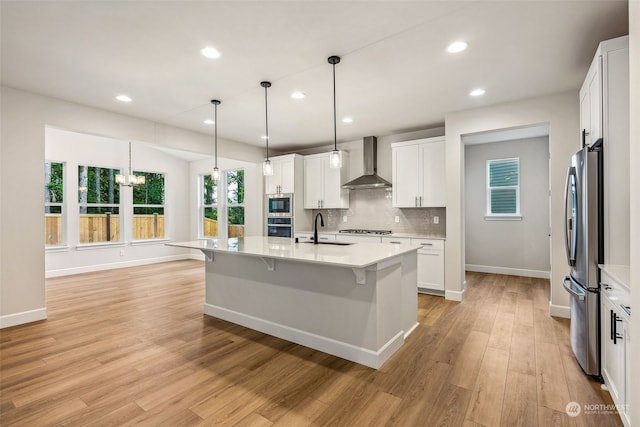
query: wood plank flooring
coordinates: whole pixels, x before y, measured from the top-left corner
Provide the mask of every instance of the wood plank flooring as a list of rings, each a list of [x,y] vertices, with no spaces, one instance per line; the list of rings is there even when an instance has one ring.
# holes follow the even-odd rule
[[[258,426],[554,426],[621,426],[616,414],[582,414],[572,419],[564,411],[571,400],[583,405],[613,403],[598,383],[585,376],[572,355],[568,335],[569,321],[548,316],[548,280],[467,272],[467,292],[463,304],[425,295],[419,295],[419,326],[405,344],[379,371],[203,315],[204,291],[204,263],[197,261],[181,261],[58,278],[47,281],[48,320],[0,330],[0,426],[166,425],[171,426],[221,425]]]

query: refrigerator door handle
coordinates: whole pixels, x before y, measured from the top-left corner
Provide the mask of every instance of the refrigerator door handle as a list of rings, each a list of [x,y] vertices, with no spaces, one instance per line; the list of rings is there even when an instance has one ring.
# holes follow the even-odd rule
[[[586,292],[581,292],[574,290],[572,286],[567,286],[567,281],[571,281],[570,277],[569,276],[565,276],[563,280],[563,286],[567,292],[568,292],[573,296],[574,296],[580,300],[584,300],[586,295]]]
[[[573,205],[571,189],[572,189],[572,176],[574,184],[576,181],[576,170],[573,166],[568,168],[565,190],[565,246],[567,254],[567,259],[570,266],[575,266],[576,262],[577,236],[577,222],[573,216],[569,217],[569,204]]]

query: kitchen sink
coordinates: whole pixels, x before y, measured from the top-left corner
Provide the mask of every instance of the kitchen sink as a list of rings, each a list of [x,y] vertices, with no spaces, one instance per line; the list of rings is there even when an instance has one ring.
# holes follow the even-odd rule
[[[336,245],[343,246],[352,245],[355,243],[349,242],[345,242],[331,241],[328,241],[324,242],[318,242],[319,245]],[[314,244],[314,242],[312,242],[306,241],[308,242],[303,242],[301,243]]]

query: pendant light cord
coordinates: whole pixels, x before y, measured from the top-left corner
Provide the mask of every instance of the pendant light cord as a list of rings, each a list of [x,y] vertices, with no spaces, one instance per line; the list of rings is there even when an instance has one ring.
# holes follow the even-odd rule
[[[334,151],[337,151],[337,130],[336,99],[336,89],[335,68],[335,63],[333,63],[333,97],[334,129]]]
[[[263,85],[265,89],[265,122],[266,144],[266,158],[268,161],[269,157],[269,141],[268,120],[268,85]]]
[[[215,166],[216,170],[218,166],[217,162],[218,158],[217,147],[218,146],[217,141],[217,121],[218,123],[217,116],[217,103],[214,103],[214,136],[215,156]]]
[[[129,141],[129,175],[132,175],[131,156],[131,141]]]

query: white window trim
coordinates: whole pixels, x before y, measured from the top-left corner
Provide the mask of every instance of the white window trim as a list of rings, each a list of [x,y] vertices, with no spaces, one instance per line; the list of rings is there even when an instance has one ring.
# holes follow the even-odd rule
[[[96,247],[100,247],[121,245],[125,245],[124,232],[124,216],[122,191],[119,192],[119,203],[110,204],[108,203],[82,203],[78,200],[77,206],[78,224],[78,243],[76,247],[77,250],[81,250],[84,248],[90,249]],[[117,207],[118,209],[120,234],[120,238],[116,241],[110,241],[86,243],[79,242],[80,236],[79,230],[80,220],[80,210],[83,206],[88,208],[91,207]],[[120,173],[121,169],[117,167],[105,166],[100,166],[80,163],[75,166],[78,173],[76,181],[78,181],[79,177],[79,168],[84,166],[89,167],[108,169],[115,171],[116,173]],[[76,182],[76,187],[79,193],[79,183]]]
[[[204,204],[204,186],[206,177],[211,175],[209,174],[203,174],[199,175],[198,186],[199,203],[198,216],[198,234],[197,239],[202,240],[217,238],[219,236],[204,236],[204,212],[206,208],[216,208],[218,213],[218,228],[220,224],[220,196],[223,179],[225,171],[221,171],[220,179],[217,184],[217,194],[216,203],[212,204]]]
[[[62,203],[44,203],[44,207],[61,206],[61,242],[57,245],[46,245],[45,241],[45,252],[60,252],[69,250],[68,244],[67,227],[67,213],[68,197],[66,189],[66,185],[68,178],[68,169],[66,161],[50,160],[45,160],[45,163],[57,163],[62,164],[63,195],[63,199]]]
[[[521,181],[520,166],[520,158],[518,157],[511,158],[489,159],[486,162],[486,211],[485,220],[521,220],[522,216],[520,208],[520,185]],[[518,168],[518,185],[514,186],[490,187],[490,165],[492,162],[503,161],[507,160],[517,160]],[[491,193],[492,189],[516,189],[516,213],[495,213],[491,212]]]
[[[159,174],[163,176],[163,196],[164,204],[136,204],[133,200],[133,191],[131,202],[132,206],[130,223],[132,228],[131,231],[131,241],[132,245],[141,244],[148,242],[152,244],[156,242],[168,241],[172,240],[167,235],[167,230],[166,193],[166,178],[167,174],[164,172],[159,172],[135,170],[134,169],[133,174],[148,173]],[[159,237],[153,237],[145,239],[133,239],[133,220],[135,216],[135,208],[163,208],[164,228],[165,236]]]

